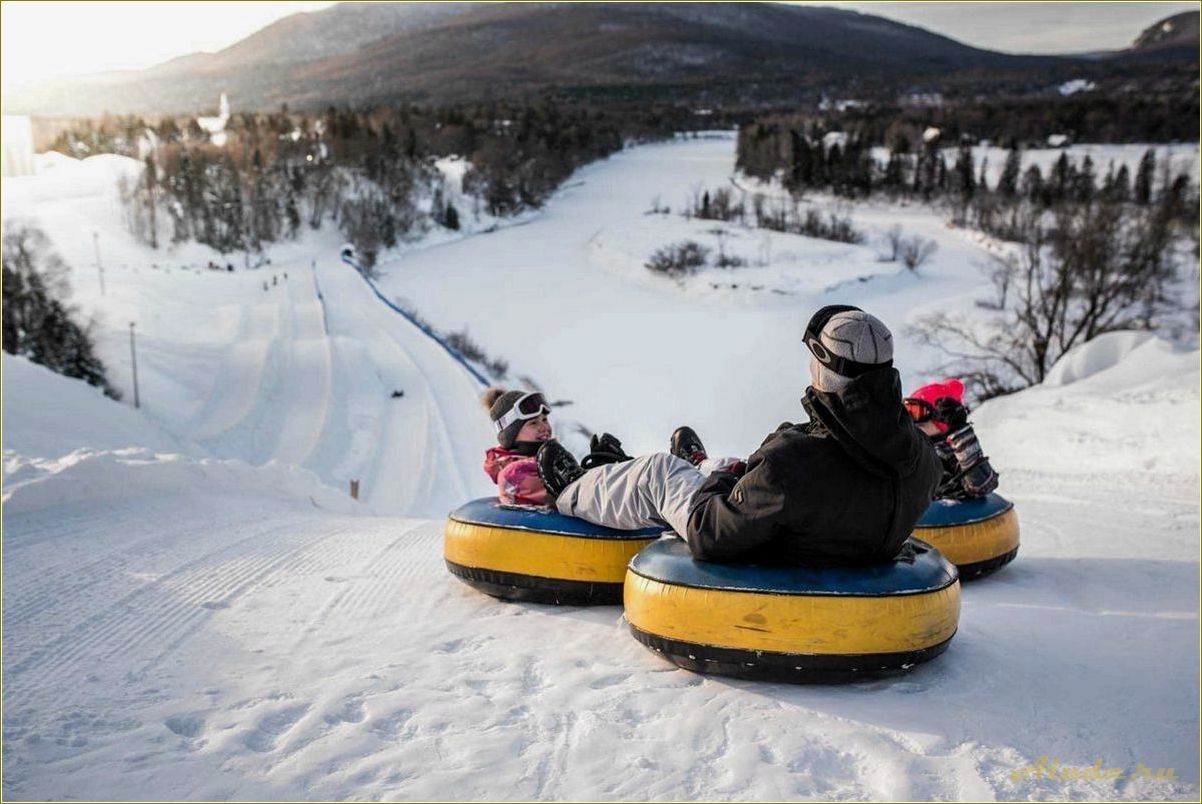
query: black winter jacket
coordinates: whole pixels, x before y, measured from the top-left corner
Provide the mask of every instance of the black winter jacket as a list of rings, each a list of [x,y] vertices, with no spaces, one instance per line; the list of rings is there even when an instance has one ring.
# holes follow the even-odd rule
[[[892,367],[862,374],[839,393],[827,393],[808,388],[802,402],[811,420],[803,425],[782,424],[748,460],[744,477],[722,472],[713,473],[692,499],[686,538],[695,559],[826,565],[878,563],[893,560],[929,504],[942,475],[942,466],[927,438],[918,430],[902,406],[900,376]]]

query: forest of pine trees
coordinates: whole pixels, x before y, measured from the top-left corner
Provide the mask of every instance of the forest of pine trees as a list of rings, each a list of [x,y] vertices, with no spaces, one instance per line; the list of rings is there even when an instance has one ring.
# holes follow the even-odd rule
[[[1022,169],[1021,148],[1011,146],[995,186],[989,186],[987,164],[977,164],[970,143],[962,140],[950,165],[941,139],[914,142],[899,133],[889,144],[888,158],[883,165],[871,156],[875,144],[860,131],[840,133],[834,138],[817,123],[790,125],[788,120],[776,118],[740,127],[737,150],[737,165],[745,174],[768,181],[778,177],[790,192],[822,191],[848,198],[865,198],[876,193],[925,201],[944,198],[960,206],[962,215],[972,211],[988,216],[999,207],[1023,201],[1048,209],[1064,203],[1090,203],[1096,200],[1140,205],[1167,204],[1179,220],[1196,219],[1198,212],[1198,188],[1186,174],[1171,175],[1165,165],[1159,165],[1154,147],[1146,151],[1133,175],[1126,165],[1096,166],[1088,155],[1076,164],[1064,151],[1045,176],[1037,164]]]
[[[49,240],[41,230],[26,224],[9,222],[4,229],[2,266],[3,278],[3,350],[11,354],[21,355],[62,375],[82,380],[101,389],[113,399],[120,396],[108,383],[103,363],[96,357],[88,331],[73,320],[72,312],[65,301],[69,293],[66,264],[50,248]]]

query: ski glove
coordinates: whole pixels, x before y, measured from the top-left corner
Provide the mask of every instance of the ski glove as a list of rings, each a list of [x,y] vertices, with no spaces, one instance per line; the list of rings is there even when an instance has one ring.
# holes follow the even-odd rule
[[[937,400],[935,407],[940,420],[947,424],[949,432],[954,432],[963,428],[968,424],[968,411],[966,407],[951,397],[944,397]]]
[[[958,484],[961,498],[982,498],[998,487],[998,477],[981,448],[977,437],[971,426],[966,426],[948,436],[948,442],[954,454],[959,470],[949,483],[953,481]]]
[[[626,461],[634,459],[622,450],[621,443],[616,437],[609,433],[605,433],[600,436],[593,435],[590,441],[590,453],[581,461],[581,466],[587,470],[604,465]]]

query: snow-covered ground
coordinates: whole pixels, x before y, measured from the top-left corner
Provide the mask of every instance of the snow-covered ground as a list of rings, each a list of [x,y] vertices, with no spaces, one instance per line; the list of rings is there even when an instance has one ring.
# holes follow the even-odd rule
[[[457,583],[441,566],[442,513],[488,487],[477,463],[491,435],[472,378],[337,262],[338,237],[324,232],[272,250],[272,265],[231,274],[197,269],[215,255],[197,246],[151,254],[125,236],[109,179],[129,166],[104,156],[3,183],[4,213],[38,220],[72,266],[76,304],[98,318],[99,349],[128,398],[120,404],[19,358],[4,355],[3,784],[4,798],[199,799],[1195,799],[1198,795],[1199,353],[1132,333],[1108,336],[1067,357],[1046,385],[981,406],[974,419],[1023,523],[1023,547],[1014,565],[965,589],[960,631],[945,655],[902,678],[837,687],[796,687],[705,678],[674,669],[629,638],[620,611],[502,604]],[[731,180],[733,140],[711,139],[638,147],[582,170],[544,211],[511,228],[409,250],[383,265],[385,295],[405,298],[442,330],[462,329],[570,405],[556,413],[620,435],[632,451],[660,450],[674,425],[693,423],[716,452],[743,454],[782,419],[796,419],[806,374],[800,327],[818,303],[857,302],[893,326],[906,385],[926,380],[932,356],[907,340],[904,323],[925,310],[970,308],[982,289],[990,247],[920,207],[858,206],[852,215],[870,239],[861,247],[730,230],[725,245],[767,265],[703,273],[681,286],[639,270],[652,249],[685,238],[714,240],[713,224],[644,214],[655,195],[676,208],[694,186]],[[939,251],[917,275],[877,260],[882,233],[895,223],[939,242]],[[1020,778],[1043,757],[1062,766],[1120,768],[1123,778],[1105,781]],[[132,410],[127,322],[137,321],[142,410]],[[91,232],[98,232],[108,293],[99,295]],[[362,480],[360,503],[345,493],[351,478]],[[1167,777],[1140,779],[1140,763]]]

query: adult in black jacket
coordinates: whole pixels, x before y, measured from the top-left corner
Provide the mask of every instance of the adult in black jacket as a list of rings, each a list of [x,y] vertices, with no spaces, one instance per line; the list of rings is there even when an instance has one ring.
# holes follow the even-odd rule
[[[802,425],[783,424],[747,459],[745,474],[717,470],[706,477],[681,457],[659,454],[603,466],[583,474],[556,443],[540,453],[540,469],[560,512],[612,527],[633,528],[664,524],[685,537],[695,558],[718,561],[747,561],[807,564],[858,564],[892,560],[927,507],[943,472],[936,454],[903,407],[899,374],[892,366],[892,338],[884,323],[854,307],[830,306],[817,311],[807,328],[804,340],[811,352],[812,385],[802,400],[810,421]]]

